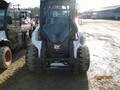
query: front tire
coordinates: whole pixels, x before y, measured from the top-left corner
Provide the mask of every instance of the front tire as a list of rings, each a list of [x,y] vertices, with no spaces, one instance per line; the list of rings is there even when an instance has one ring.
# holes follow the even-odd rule
[[[30,37],[27,36],[25,32],[24,35],[24,46],[23,44],[24,48],[27,48],[31,41],[30,42]]]
[[[77,63],[78,63],[77,69],[79,70],[76,71],[80,72],[83,71],[84,72],[88,71],[90,63],[90,55],[88,47],[85,45],[81,46],[80,46],[78,50],[77,57],[78,59]]]
[[[12,61],[12,54],[10,48],[6,46],[2,46],[4,47],[0,47],[0,69],[6,69],[11,65]]]
[[[37,48],[33,45],[29,45],[31,46],[28,46],[26,53],[26,57],[27,69],[28,67],[29,71],[33,72],[37,72],[40,73],[42,70],[42,65],[41,64],[37,64],[34,59],[37,58],[38,58],[38,52]]]

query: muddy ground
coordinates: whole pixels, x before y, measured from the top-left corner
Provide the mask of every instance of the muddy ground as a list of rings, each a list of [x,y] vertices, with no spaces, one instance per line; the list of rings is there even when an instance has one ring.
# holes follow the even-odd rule
[[[120,33],[120,21],[108,20],[82,20],[81,31],[85,33],[86,37],[86,45],[88,45],[90,52],[91,62],[89,71],[86,73],[82,73],[78,75],[76,75],[70,71],[54,71],[44,72],[41,74],[33,73],[28,71],[25,64],[25,50],[23,49],[19,50],[19,52],[14,52],[13,57],[14,60],[12,61],[14,62],[7,70],[3,71],[1,69],[0,74],[0,90],[120,90],[120,37],[119,39]],[[95,76],[112,76],[112,79],[96,79]]]

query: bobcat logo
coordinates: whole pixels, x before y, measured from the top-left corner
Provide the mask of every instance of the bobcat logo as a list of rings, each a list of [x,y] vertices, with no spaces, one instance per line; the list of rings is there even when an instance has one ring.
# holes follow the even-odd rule
[[[57,52],[60,48],[60,45],[55,45],[54,43],[54,48]]]

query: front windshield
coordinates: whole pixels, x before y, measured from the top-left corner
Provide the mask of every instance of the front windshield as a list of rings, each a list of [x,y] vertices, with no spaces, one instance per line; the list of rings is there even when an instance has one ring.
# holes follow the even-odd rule
[[[4,18],[5,10],[0,10],[0,26],[3,26],[4,22]]]
[[[56,2],[51,3],[53,2],[49,2],[49,4],[48,2],[44,8],[44,16],[46,17],[46,21],[44,27],[44,31],[46,35],[47,35],[51,42],[60,42],[64,41],[64,40],[67,36],[69,33],[69,6],[65,3],[67,2],[57,3],[59,2],[54,3]]]

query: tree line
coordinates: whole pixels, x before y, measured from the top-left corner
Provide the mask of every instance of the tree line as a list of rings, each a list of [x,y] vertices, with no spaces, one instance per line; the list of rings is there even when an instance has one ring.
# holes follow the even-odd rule
[[[40,13],[39,9],[40,11],[40,8],[39,7],[35,7],[33,8],[22,8],[22,10],[27,10],[31,11],[32,17],[35,18],[37,14],[38,16]]]

